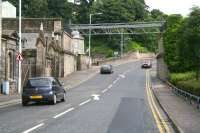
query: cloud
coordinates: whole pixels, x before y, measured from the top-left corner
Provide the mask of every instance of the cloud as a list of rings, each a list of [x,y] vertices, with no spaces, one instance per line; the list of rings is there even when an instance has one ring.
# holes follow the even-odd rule
[[[147,5],[150,7],[150,10],[154,9],[158,9],[162,11],[167,14],[182,14],[184,16],[188,15],[190,12],[190,10],[194,5],[199,6],[200,6],[200,0],[145,0]]]

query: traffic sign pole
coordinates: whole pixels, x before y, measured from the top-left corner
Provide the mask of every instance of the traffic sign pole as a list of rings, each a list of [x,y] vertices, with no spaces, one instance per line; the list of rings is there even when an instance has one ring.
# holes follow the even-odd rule
[[[19,54],[23,53],[22,52],[22,49],[21,46],[22,48],[21,43],[21,0],[19,0]],[[18,72],[18,93],[21,94],[21,61],[19,61]]]

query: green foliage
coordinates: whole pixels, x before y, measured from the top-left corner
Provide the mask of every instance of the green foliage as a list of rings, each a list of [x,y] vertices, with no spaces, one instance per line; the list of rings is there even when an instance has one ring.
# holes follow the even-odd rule
[[[190,65],[188,66],[196,71],[196,79],[199,79],[200,75],[200,43],[199,45],[200,39],[200,8],[196,7],[193,7],[189,17],[185,20],[185,22],[181,28],[180,31],[180,39],[178,45],[179,45],[179,49],[182,61],[183,61],[185,65],[187,61]]]
[[[164,13],[157,9],[153,9],[150,13],[151,13],[151,16],[153,20],[165,20],[167,17],[168,16],[164,14]]]
[[[195,80],[195,72],[186,72],[184,73],[172,73],[170,76],[170,82],[177,86],[178,88],[190,93],[194,95],[200,96],[200,82],[199,80]]]
[[[200,81],[199,80],[191,79],[192,80],[182,81],[177,82],[177,87],[185,91],[197,96],[200,96]]]
[[[67,21],[71,18],[72,10],[72,6],[65,0],[22,0],[22,16],[25,17],[41,18],[44,17],[57,17],[62,18],[66,21]],[[16,0],[7,0],[10,2],[15,6],[17,7],[17,11],[18,13],[19,2]]]
[[[132,41],[126,46],[125,51],[134,51],[132,52],[138,51],[142,53],[145,53],[149,51],[146,49],[146,48],[141,46],[141,43],[136,42]]]
[[[98,23],[118,23],[127,22],[131,22],[139,20],[143,20],[147,11],[146,8],[146,4],[145,6],[144,0],[106,0],[102,0],[94,3],[91,10],[92,13],[97,13],[101,12],[103,14],[96,17],[94,17],[93,22]]]
[[[195,73],[193,72],[186,72],[184,73],[171,73],[170,76],[170,82],[174,84],[177,84],[177,82],[182,81],[184,81],[192,79],[195,77]]]
[[[180,65],[179,55],[178,50],[177,42],[179,38],[178,37],[178,31],[181,26],[182,26],[183,20],[182,16],[180,15],[171,15],[167,18],[166,25],[166,29],[164,35],[164,40],[165,56],[165,60],[167,64],[170,71],[172,72],[176,72],[182,70],[182,65]]]

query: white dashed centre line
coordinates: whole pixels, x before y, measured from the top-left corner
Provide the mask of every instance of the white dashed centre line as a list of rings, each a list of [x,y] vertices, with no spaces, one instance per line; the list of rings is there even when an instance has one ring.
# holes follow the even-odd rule
[[[109,89],[112,88],[113,85],[112,84],[108,86]]]
[[[21,133],[27,133],[31,132],[36,129],[44,125],[44,123],[42,123],[40,124],[35,126]]]
[[[116,84],[117,82],[117,80],[115,80],[114,79],[113,84]]]
[[[108,89],[105,89],[101,92],[104,93],[108,91]]]
[[[90,99],[87,100],[79,104],[79,106],[81,106],[85,104],[90,102],[92,100]]]
[[[75,109],[76,108],[71,108],[67,110],[53,117],[53,118],[57,118],[71,111]]]

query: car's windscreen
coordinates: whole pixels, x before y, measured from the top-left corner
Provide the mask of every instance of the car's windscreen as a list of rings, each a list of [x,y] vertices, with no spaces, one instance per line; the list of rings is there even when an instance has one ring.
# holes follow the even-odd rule
[[[29,87],[44,87],[51,86],[51,81],[48,79],[32,79],[28,80],[28,81],[26,86]]]
[[[110,68],[110,66],[108,65],[103,65],[102,68]]]

